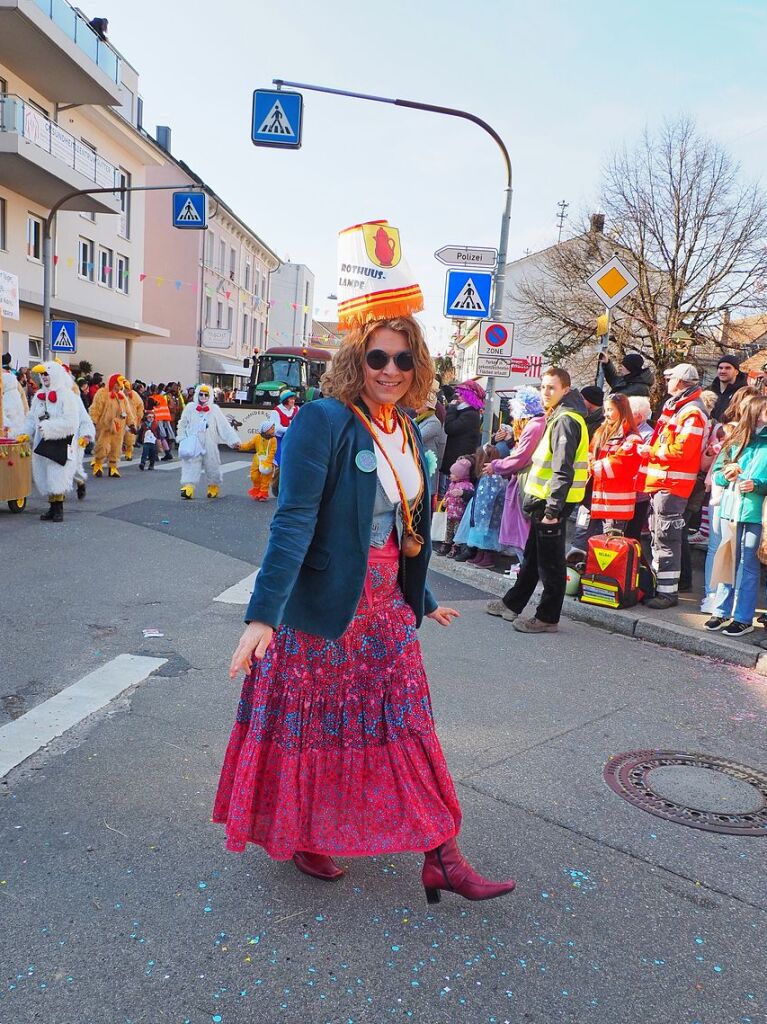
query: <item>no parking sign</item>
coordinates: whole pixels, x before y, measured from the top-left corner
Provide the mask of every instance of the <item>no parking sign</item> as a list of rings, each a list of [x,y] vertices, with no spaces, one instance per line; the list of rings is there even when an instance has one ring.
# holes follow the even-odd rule
[[[482,321],[480,328],[478,343],[478,357],[490,356],[498,358],[510,359],[512,354],[514,327],[513,323],[493,321]]]

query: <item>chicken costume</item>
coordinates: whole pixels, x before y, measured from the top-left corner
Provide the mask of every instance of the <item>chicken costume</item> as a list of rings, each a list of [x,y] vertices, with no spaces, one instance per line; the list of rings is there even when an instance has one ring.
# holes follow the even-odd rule
[[[124,440],[125,458],[130,462],[133,458],[134,448],[136,441],[138,428],[142,421],[144,416],[144,404],[139,394],[133,389],[132,384],[127,380],[123,381],[125,393],[133,415],[133,430],[127,428],[124,435]]]
[[[2,421],[0,425],[6,428],[8,437],[14,438],[24,431],[24,427],[29,408],[26,395],[16,376],[11,371],[2,370]]]
[[[219,444],[225,444],[232,448],[238,448],[240,444],[239,437],[220,408],[213,401],[212,389],[208,385],[200,384],[195,389],[193,401],[186,405],[179,421],[177,435],[179,447],[178,452],[181,463],[181,493],[183,498],[192,499],[203,469],[207,479],[207,496],[212,499],[218,496],[223,477],[219,449]]]
[[[29,436],[33,452],[32,473],[35,486],[40,494],[49,498],[49,511],[40,516],[43,521],[63,522],[63,506],[65,495],[72,487],[76,465],[72,443],[78,428],[78,413],[76,397],[72,390],[70,377],[61,364],[54,362],[47,362],[33,367],[33,372],[41,374],[42,386],[33,398],[25,424],[23,436]],[[58,446],[64,464],[39,454],[34,450],[44,441],[69,442]]]
[[[133,411],[123,388],[124,378],[119,374],[113,374],[105,387],[100,388],[95,394],[89,411],[96,428],[96,440],[92,467],[94,476],[99,477],[103,475],[104,463],[108,462],[110,477],[120,477],[117,466],[121,453],[126,428],[134,423]]]
[[[255,452],[251,465],[250,478],[253,485],[248,492],[249,496],[257,501],[268,501],[269,490],[274,474],[274,465],[277,448],[277,441],[274,435],[274,424],[270,421],[265,421],[261,426],[259,433],[246,443],[241,444],[240,451]]]

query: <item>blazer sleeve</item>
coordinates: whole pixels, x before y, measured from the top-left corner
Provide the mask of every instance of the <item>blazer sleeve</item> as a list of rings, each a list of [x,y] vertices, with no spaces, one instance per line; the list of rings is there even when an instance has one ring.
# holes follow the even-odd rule
[[[286,604],[296,582],[307,551],[313,537],[333,451],[331,423],[321,404],[309,403],[300,409],[283,441],[280,470],[280,487],[277,509],[272,522],[269,542],[245,617],[246,622],[258,621],[276,628],[280,625]]]

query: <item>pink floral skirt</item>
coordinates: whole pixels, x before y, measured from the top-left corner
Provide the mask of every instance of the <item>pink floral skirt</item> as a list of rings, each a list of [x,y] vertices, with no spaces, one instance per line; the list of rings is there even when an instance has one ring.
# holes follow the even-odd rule
[[[236,719],[226,752],[213,811],[213,821],[225,824],[227,849],[242,852],[248,842],[262,846],[274,860],[289,859],[297,851],[353,856],[427,851],[458,834],[462,813],[434,727],[430,697],[413,615],[397,582],[399,551],[392,541],[383,549],[371,549],[365,591],[353,621],[337,641],[282,626],[276,631],[263,661],[255,662],[244,683]]]

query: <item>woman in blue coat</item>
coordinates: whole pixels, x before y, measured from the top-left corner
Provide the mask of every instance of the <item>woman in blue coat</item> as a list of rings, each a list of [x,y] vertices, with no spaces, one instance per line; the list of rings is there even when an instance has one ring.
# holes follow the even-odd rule
[[[438,606],[425,581],[431,551],[428,470],[418,430],[398,406],[421,408],[433,380],[433,366],[420,327],[411,317],[374,321],[349,332],[323,381],[323,399],[304,406],[287,433],[283,448],[281,489],[267,549],[246,616],[248,625],[232,658],[230,674],[247,673],[220,780],[213,819],[226,825],[227,848],[241,852],[249,842],[261,845],[274,860],[292,859],[301,871],[327,881],[345,874],[332,857],[382,855],[415,850],[425,854],[422,879],[429,902],[438,902],[441,889],[476,900],[511,892],[515,882],[492,883],[478,875],[463,857],[456,842],[462,814],[433,724],[431,701],[416,631],[424,615],[447,627],[458,612]]]

